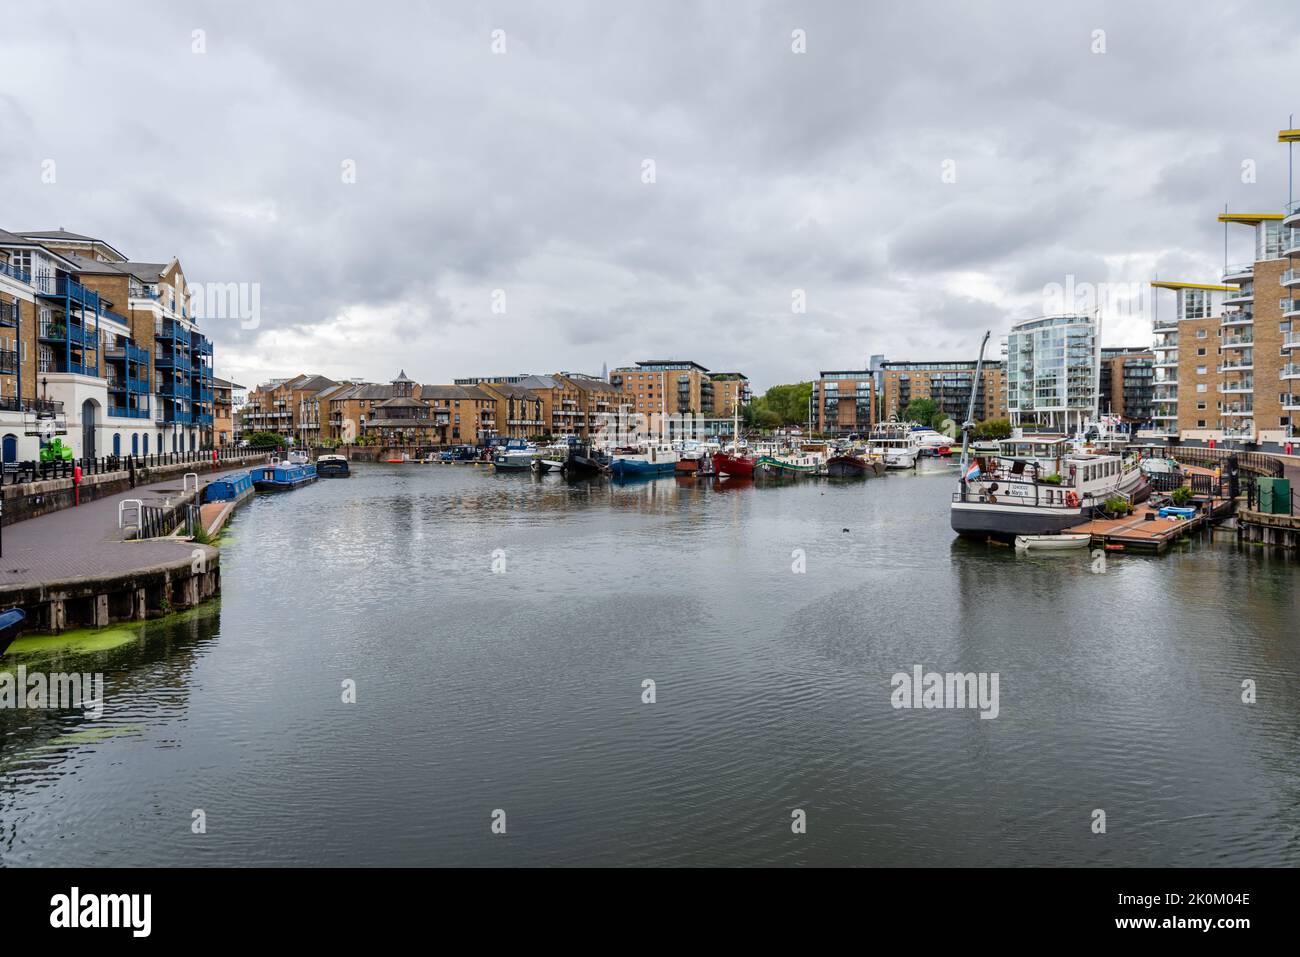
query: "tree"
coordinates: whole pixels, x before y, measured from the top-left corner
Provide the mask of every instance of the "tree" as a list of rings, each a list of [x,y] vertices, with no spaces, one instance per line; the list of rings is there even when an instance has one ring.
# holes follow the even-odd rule
[[[937,428],[943,417],[937,403],[932,399],[925,397],[919,397],[911,400],[904,411],[903,419],[927,426]]]
[[[973,437],[977,440],[997,440],[1009,438],[1012,430],[1010,423],[1007,419],[990,419],[977,424],[973,432]]]
[[[751,403],[747,422],[766,428],[775,428],[785,425],[806,424],[808,420],[810,402],[812,391],[812,381],[799,383],[773,386],[762,396],[755,398]]]
[[[287,445],[286,439],[277,433],[261,431],[246,434],[243,437],[251,447],[267,447],[274,446],[281,447]]]

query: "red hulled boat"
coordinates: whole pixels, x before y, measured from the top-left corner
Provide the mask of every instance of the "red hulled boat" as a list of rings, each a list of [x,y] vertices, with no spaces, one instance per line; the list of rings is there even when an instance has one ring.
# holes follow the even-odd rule
[[[719,451],[714,453],[713,458],[714,469],[717,474],[748,478],[752,478],[756,461],[755,457],[735,454]]]

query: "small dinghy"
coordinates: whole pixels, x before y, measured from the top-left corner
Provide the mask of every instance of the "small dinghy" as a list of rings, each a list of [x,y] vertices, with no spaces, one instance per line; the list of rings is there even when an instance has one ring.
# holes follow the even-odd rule
[[[1055,550],[1086,547],[1091,539],[1091,534],[1024,535],[1015,537],[1015,546],[1018,551],[1039,550]]]

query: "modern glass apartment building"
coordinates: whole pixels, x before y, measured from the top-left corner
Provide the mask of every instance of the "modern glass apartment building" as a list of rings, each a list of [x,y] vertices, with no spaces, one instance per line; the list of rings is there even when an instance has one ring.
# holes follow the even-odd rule
[[[1059,315],[1022,320],[1014,324],[1004,344],[1008,413],[1012,426],[1071,434],[1081,430],[1087,420],[1097,413],[1100,367],[1099,337],[1096,320],[1086,315]]]

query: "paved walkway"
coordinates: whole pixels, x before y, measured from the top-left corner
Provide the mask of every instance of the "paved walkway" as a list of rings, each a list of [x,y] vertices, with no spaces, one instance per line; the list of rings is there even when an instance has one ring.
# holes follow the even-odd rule
[[[68,508],[6,526],[0,532],[0,591],[15,586],[31,587],[38,584],[127,573],[188,559],[195,547],[192,543],[159,540],[125,541],[125,530],[118,530],[118,504],[125,499],[142,499],[145,505],[162,506],[168,498],[174,503],[182,494],[182,476],[150,484],[75,507]],[[223,475],[246,473],[251,465],[225,472],[199,476],[200,487]]]

